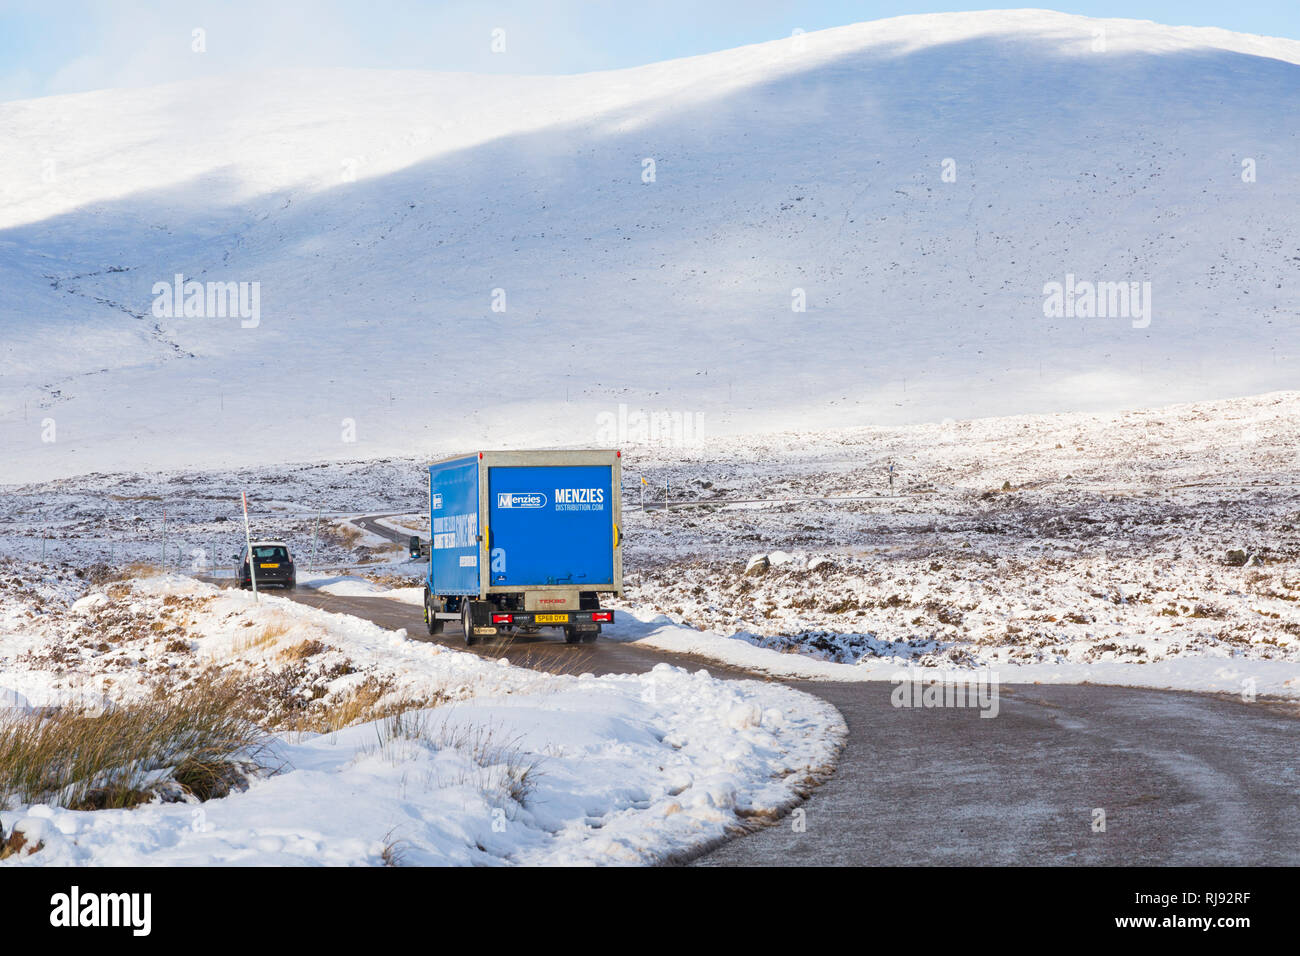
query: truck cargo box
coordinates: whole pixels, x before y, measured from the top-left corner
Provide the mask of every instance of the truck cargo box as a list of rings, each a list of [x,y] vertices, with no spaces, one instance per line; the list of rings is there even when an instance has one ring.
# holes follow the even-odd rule
[[[478,452],[433,463],[429,466],[431,537],[428,591],[438,597],[531,594],[530,603],[545,599],[535,597],[545,591],[622,593],[622,566],[620,543],[621,499],[621,453],[615,450]]]

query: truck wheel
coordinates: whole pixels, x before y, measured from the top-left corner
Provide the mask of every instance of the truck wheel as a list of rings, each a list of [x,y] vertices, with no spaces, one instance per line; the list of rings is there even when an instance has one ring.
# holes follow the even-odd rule
[[[581,641],[588,644],[595,643],[599,634],[599,630],[587,632],[581,633]]]
[[[432,605],[430,596],[426,593],[424,605],[424,612],[426,628],[429,635],[436,635],[442,633],[444,627],[445,621],[435,617],[437,608]]]
[[[466,646],[473,646],[476,640],[472,632],[471,619],[471,602],[468,600],[462,600],[462,625]]]
[[[579,634],[576,629],[570,626],[564,626],[564,636],[565,642],[570,644],[577,643],[580,638]]]

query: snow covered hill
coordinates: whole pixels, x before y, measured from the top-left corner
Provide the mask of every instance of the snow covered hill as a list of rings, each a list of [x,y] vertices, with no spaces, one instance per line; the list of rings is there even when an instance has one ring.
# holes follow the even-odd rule
[[[1200,29],[1022,11],[896,18],[613,73],[538,78],[367,71],[286,72],[0,104],[0,483],[101,470],[431,453],[479,445],[627,443],[638,435],[608,433],[619,408],[695,416],[696,434],[891,423],[1045,411],[1143,406],[1294,388],[1300,355],[1300,123],[1300,43]],[[244,316],[162,316],[157,290],[180,276],[203,283],[246,283]],[[1090,317],[1074,283],[1138,283],[1129,314]],[[1061,315],[1047,315],[1050,283],[1061,284]]]

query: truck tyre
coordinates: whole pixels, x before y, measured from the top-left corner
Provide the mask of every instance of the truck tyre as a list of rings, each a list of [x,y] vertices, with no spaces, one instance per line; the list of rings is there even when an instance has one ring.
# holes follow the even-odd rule
[[[471,619],[471,601],[463,599],[461,612],[462,616],[462,626],[464,634],[466,646],[473,646],[476,640],[472,632]]]
[[[426,593],[424,603],[424,612],[426,628],[429,635],[436,635],[442,633],[444,627],[445,621],[438,619],[435,615],[438,609],[432,602],[430,594]]]
[[[564,638],[566,643],[570,644],[577,643],[581,637],[573,626],[564,626]]]
[[[595,643],[599,634],[599,629],[596,630],[582,633],[581,638],[582,642],[589,644]]]

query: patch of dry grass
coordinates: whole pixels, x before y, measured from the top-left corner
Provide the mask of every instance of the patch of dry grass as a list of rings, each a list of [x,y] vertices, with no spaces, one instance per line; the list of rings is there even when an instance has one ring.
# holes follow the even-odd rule
[[[327,645],[318,640],[310,639],[298,643],[280,651],[278,656],[283,659],[292,662],[305,660],[322,653],[328,649]]]
[[[394,696],[395,684],[391,677],[380,675],[367,675],[361,682],[347,692],[332,699],[324,698],[297,714],[291,722],[291,729],[297,732],[331,733],[356,724],[395,718],[408,711],[434,708],[448,702],[451,698],[439,690],[417,696]]]
[[[348,549],[356,548],[364,537],[364,532],[347,521],[333,525],[333,536],[339,544]]]
[[[156,576],[164,572],[156,563],[145,561],[134,561],[123,565],[113,565],[98,563],[91,565],[87,570],[86,580],[92,585],[96,586]]]
[[[188,795],[203,799],[226,794],[247,772],[265,769],[266,733],[245,718],[241,691],[230,682],[201,682],[182,692],[157,695],[145,702],[113,707],[100,714],[82,709],[25,712],[0,718],[0,805],[44,803],[74,809],[126,808],[155,798],[178,799]]]
[[[266,624],[255,634],[245,638],[237,639],[233,644],[232,655],[237,657],[246,655],[253,652],[270,648],[289,632],[292,625],[283,619],[277,619]]]
[[[365,572],[361,576],[366,580],[380,587],[393,589],[410,587],[420,582],[421,578],[420,574],[410,574],[404,575],[391,573]]]

